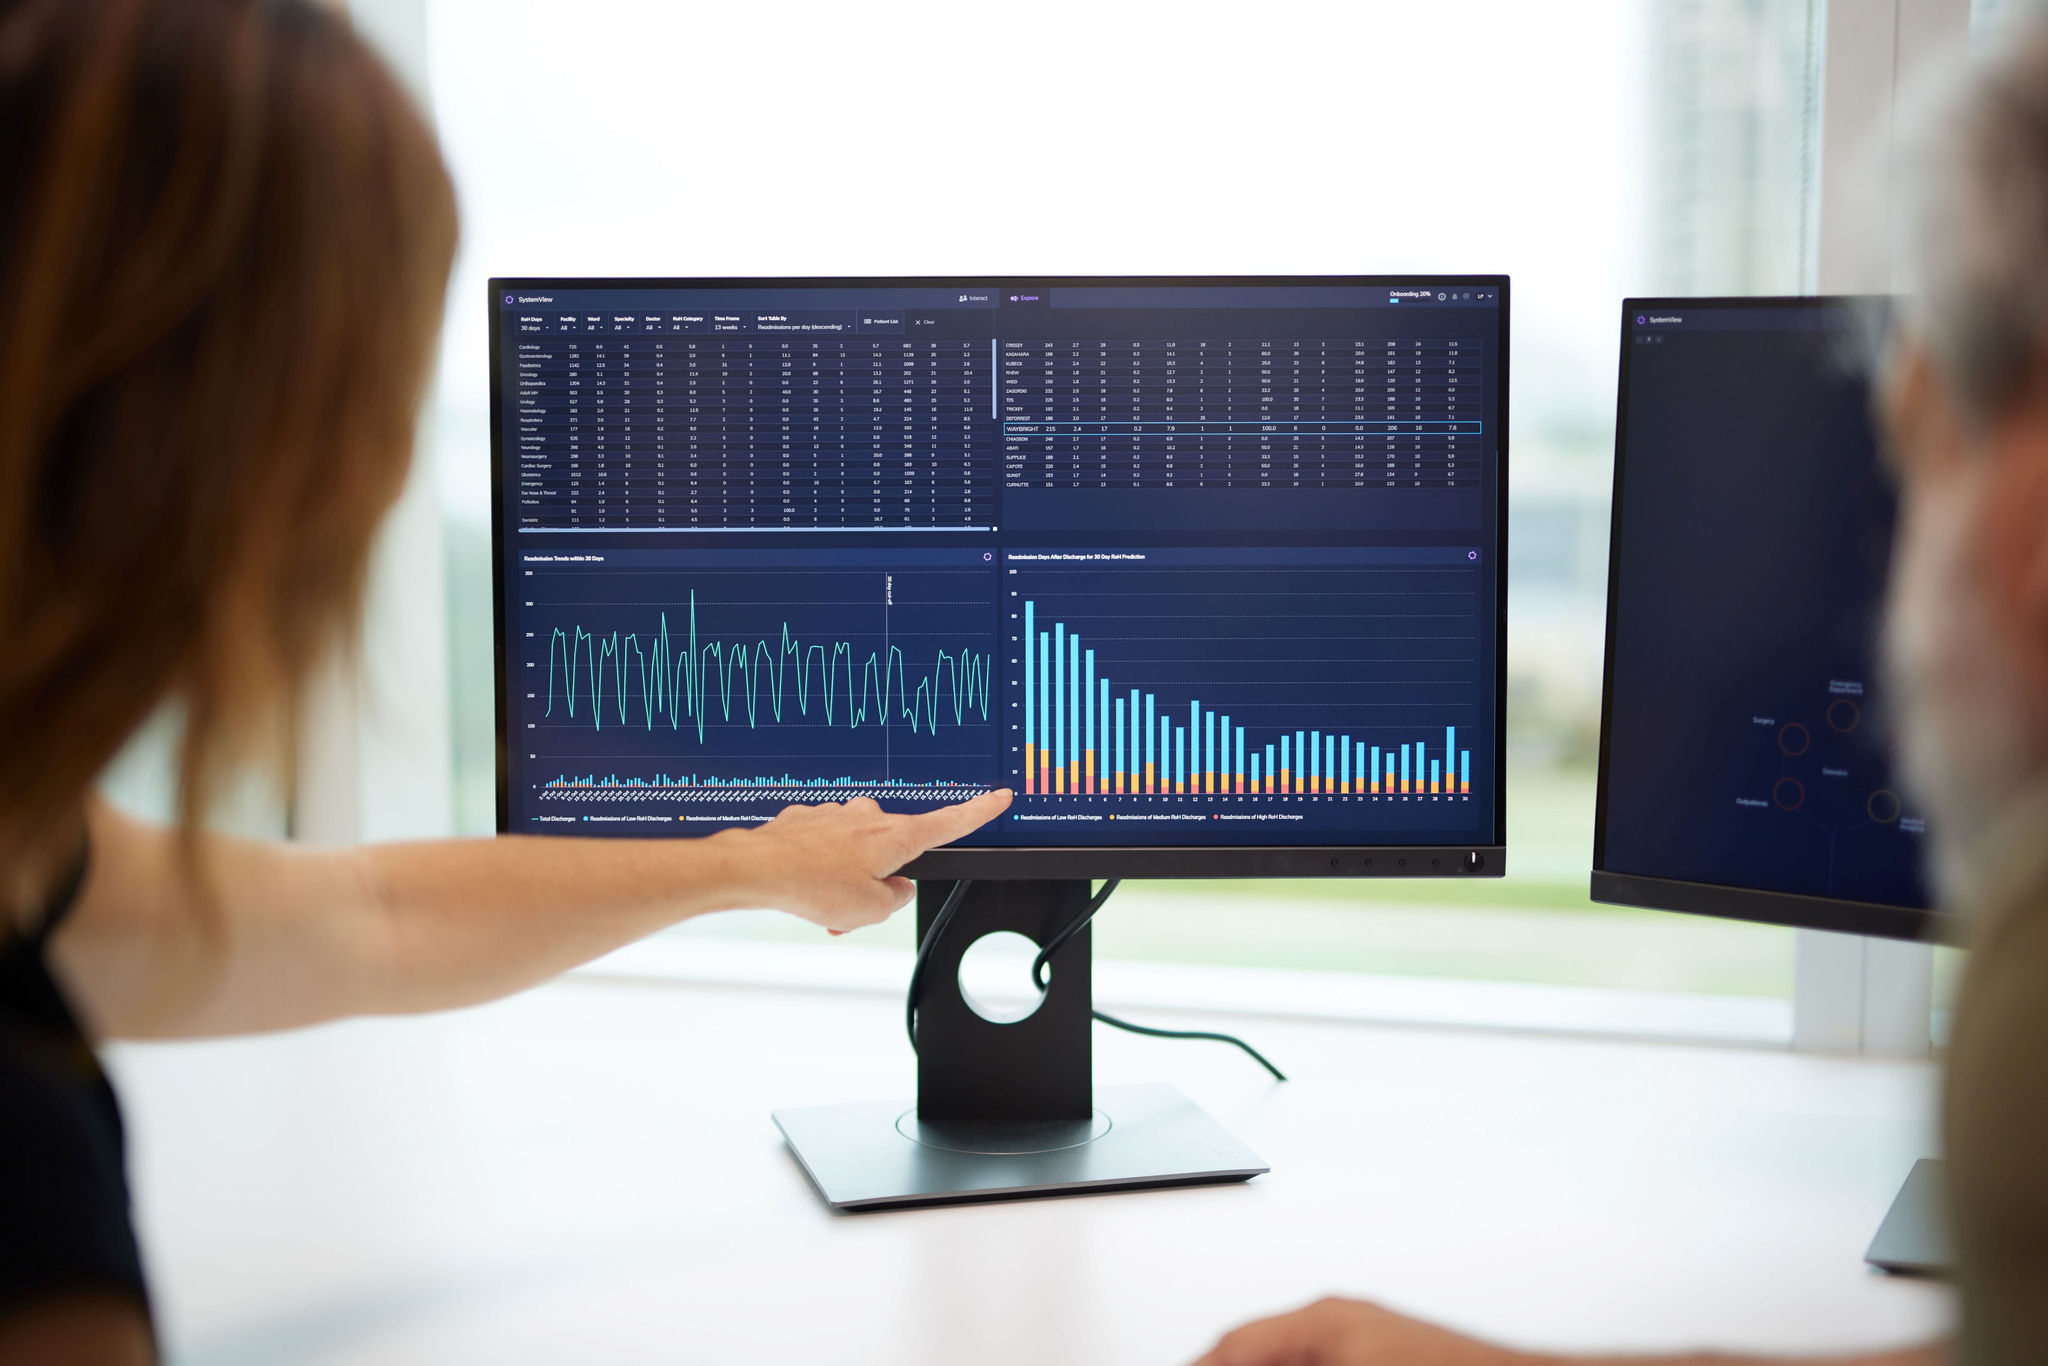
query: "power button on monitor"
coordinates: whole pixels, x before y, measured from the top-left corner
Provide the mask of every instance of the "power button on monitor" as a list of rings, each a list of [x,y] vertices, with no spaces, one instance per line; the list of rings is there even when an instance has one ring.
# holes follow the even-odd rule
[[[1464,863],[1465,872],[1476,873],[1482,871],[1486,865],[1485,855],[1478,851],[1471,851],[1465,856]]]

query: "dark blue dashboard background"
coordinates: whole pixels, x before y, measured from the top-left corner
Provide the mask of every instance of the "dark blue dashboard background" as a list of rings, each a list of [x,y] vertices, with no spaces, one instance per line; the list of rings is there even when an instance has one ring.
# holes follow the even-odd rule
[[[567,607],[597,599],[577,620],[605,633],[638,630],[643,650],[658,619],[679,635],[677,607],[694,588],[706,602],[703,574],[676,566],[628,596],[588,592],[568,576],[580,571],[656,573],[665,560],[731,552],[734,566],[783,555],[806,574],[838,573],[862,595],[885,564],[946,563],[956,597],[963,569],[986,554],[991,580],[986,639],[997,657],[983,765],[974,769],[958,727],[907,741],[927,773],[970,784],[1013,784],[1000,722],[1019,700],[1002,637],[1006,605],[997,573],[1009,551],[1118,550],[1295,552],[1363,547],[1472,548],[1475,555],[1470,709],[1460,712],[1459,744],[1471,752],[1470,800],[1215,796],[1128,800],[1284,807],[1289,819],[1272,827],[995,824],[968,842],[1012,847],[1057,844],[1498,844],[1500,462],[1503,364],[1497,306],[1388,305],[1389,286],[1157,287],[1113,292],[1003,285],[1000,307],[958,307],[956,287],[755,289],[579,288],[572,282],[494,282],[503,670],[504,829],[544,830],[537,790],[572,767],[521,732],[539,716],[530,683],[549,631],[564,626]],[[1467,488],[1207,490],[998,490],[996,531],[835,534],[519,532],[513,464],[516,318],[537,306],[505,300],[543,298],[543,312],[899,306],[927,320],[916,340],[1316,338],[1461,338],[1480,342],[1486,436],[1479,480]],[[915,617],[907,600],[885,629],[865,607],[763,608],[743,631],[724,607],[724,635],[769,636],[787,618],[806,640],[851,643],[855,654],[906,647],[896,633]],[[682,776],[714,769],[658,721],[652,729],[611,731],[576,751],[600,756],[573,771],[603,777],[605,767]],[[1182,682],[1246,725],[1259,723],[1255,679],[1190,661]],[[746,772],[799,774],[818,737],[757,727],[744,737],[764,759]],[[556,833],[640,835],[708,833],[645,821],[602,825],[552,820]],[[1233,593],[1193,606],[1217,622],[1264,623],[1259,605]],[[726,798],[732,815],[759,818],[787,804],[786,795]],[[1040,798],[1040,809],[1100,809],[1124,799],[1105,795]],[[946,607],[942,629],[962,650],[977,647],[959,608]],[[1001,425],[991,417],[974,439],[1001,474]],[[1317,663],[1319,687],[1342,688],[1348,666],[1337,653]],[[1444,729],[1426,698],[1410,731],[1438,742]],[[779,744],[795,757],[770,769]],[[774,590],[785,595],[798,580],[786,574]],[[1013,307],[1009,293],[1037,297]]]
[[[1857,321],[1846,308],[1797,305],[1724,307],[1640,304],[1625,322],[1625,414],[1620,452],[1602,805],[1596,864],[1604,872],[1922,908],[1924,823],[1891,778],[1891,727],[1876,660],[1895,499],[1878,461]]]

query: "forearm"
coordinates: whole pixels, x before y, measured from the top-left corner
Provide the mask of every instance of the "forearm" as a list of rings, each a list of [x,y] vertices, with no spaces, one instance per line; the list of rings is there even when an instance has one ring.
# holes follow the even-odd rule
[[[620,840],[525,837],[387,845],[359,850],[384,925],[385,960],[367,1012],[417,1012],[475,1003],[525,988],[670,925],[706,913],[765,904],[769,881],[757,866],[759,851],[736,830],[698,840]]]
[[[98,1034],[114,1037],[190,1037],[293,1027],[352,1014],[424,1011],[475,1003],[521,989],[678,920],[744,904],[757,879],[742,836],[656,841],[505,838],[327,850],[202,835],[196,883],[172,832],[100,807],[92,813],[93,865],[78,908],[55,944],[59,969]]]
[[[1766,1358],[1717,1353],[1706,1353],[1680,1356],[1570,1357],[1539,1355],[1517,1359],[1517,1366],[1949,1366],[1950,1356],[1944,1344],[1929,1344],[1920,1347],[1844,1357],[1782,1357]]]
[[[1010,795],[1005,790],[915,815],[887,813],[869,799],[790,808],[765,825],[694,839],[617,840],[520,837],[326,850],[200,835],[196,867],[182,855],[175,834],[95,802],[89,813],[93,861],[77,905],[53,942],[53,962],[92,1030],[101,1037],[177,1037],[286,1028],[358,1013],[417,1012],[475,1003],[516,991],[678,921],[709,911],[754,906],[779,908],[839,932],[877,923],[908,902],[914,890],[896,871],[927,848],[959,838],[1005,810]]]

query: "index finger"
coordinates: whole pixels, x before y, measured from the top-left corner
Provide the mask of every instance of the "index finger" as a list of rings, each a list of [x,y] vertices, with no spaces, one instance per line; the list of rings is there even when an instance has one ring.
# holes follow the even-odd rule
[[[998,789],[964,802],[908,817],[905,822],[911,851],[919,852],[952,842],[974,831],[999,815],[1011,804],[1012,794],[1009,789]]]

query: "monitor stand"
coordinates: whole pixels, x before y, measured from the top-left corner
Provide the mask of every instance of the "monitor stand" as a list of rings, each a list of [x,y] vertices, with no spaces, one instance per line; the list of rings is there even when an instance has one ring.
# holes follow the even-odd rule
[[[982,1014],[960,990],[959,967],[967,948],[985,934],[1012,930],[1041,945],[1086,908],[1091,888],[1086,880],[974,882],[928,962],[918,1014],[918,1099],[777,1110],[773,1118],[813,1185],[832,1208],[850,1212],[1127,1189],[1242,1182],[1270,1168],[1179,1092],[1165,1085],[1092,1087],[1090,933],[1085,928],[1060,950],[1040,1004],[1022,1018],[1002,1024]],[[951,885],[920,882],[916,902],[921,943]]]

